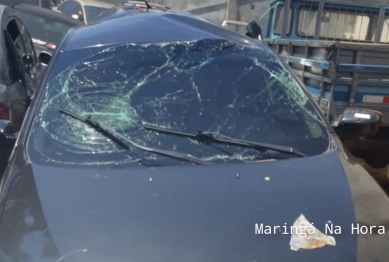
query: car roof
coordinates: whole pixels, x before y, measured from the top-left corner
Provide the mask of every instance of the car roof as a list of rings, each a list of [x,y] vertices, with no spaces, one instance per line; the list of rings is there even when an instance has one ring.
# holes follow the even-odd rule
[[[101,45],[137,43],[156,43],[167,42],[190,41],[204,39],[219,39],[232,41],[241,44],[253,46],[263,46],[263,44],[257,40],[247,37],[215,24],[207,20],[186,12],[178,11],[141,10],[119,18],[105,20],[83,27],[78,28],[68,33],[72,34],[62,48],[65,51]]]
[[[75,26],[84,25],[81,21],[78,20],[58,12],[57,12],[44,8],[27,4],[21,4],[13,7],[13,8],[16,12],[19,11],[23,11],[30,14],[35,15],[38,17],[44,17],[49,19],[52,20],[58,21],[71,26]]]

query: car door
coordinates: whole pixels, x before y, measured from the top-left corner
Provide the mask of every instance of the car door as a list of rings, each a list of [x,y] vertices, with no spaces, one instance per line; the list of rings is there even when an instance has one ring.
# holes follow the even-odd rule
[[[26,27],[21,19],[17,19],[16,21],[23,41],[23,46],[26,53],[26,56],[27,60],[23,61],[26,69],[26,73],[32,81],[31,84],[32,93],[36,93],[35,92],[38,86],[43,72],[43,68],[41,65],[39,60],[31,37],[28,31],[27,27]]]
[[[4,128],[9,123],[13,132],[18,132],[24,119],[27,109],[40,81],[38,75],[43,69],[37,59],[36,53],[29,34],[25,26],[18,15],[10,8],[6,7],[1,17],[0,48],[0,60],[1,64],[0,69],[0,122],[1,120]],[[10,139],[6,139],[3,134],[0,138],[0,176],[8,156],[12,149],[14,140]]]
[[[39,83],[39,79],[42,72],[42,68],[39,63],[34,47],[32,43],[31,38],[25,26],[21,20],[17,17],[12,17],[8,22],[5,32],[8,43],[10,50],[14,57],[15,61],[15,65],[19,74],[21,82],[22,82],[29,97],[31,98],[35,92]]]
[[[67,1],[65,2],[59,6],[58,10],[62,12],[62,13],[72,17],[76,14],[77,18],[85,23],[84,18],[84,14],[83,9],[81,4],[75,1]]]

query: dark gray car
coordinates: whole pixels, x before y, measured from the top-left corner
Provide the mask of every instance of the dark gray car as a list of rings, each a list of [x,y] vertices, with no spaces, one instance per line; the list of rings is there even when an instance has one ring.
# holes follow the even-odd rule
[[[13,262],[200,262],[260,262],[346,262],[389,261],[389,199],[377,184],[343,147],[339,139],[304,86],[281,59],[263,43],[238,34],[187,13],[144,10],[133,15],[71,30],[57,48],[27,115],[0,185],[0,261]],[[306,239],[291,233],[294,222],[300,228],[299,235],[310,234]],[[268,233],[257,229],[261,224],[275,229]],[[302,224],[314,226],[313,234],[302,229]],[[320,230],[326,237],[315,235]]]

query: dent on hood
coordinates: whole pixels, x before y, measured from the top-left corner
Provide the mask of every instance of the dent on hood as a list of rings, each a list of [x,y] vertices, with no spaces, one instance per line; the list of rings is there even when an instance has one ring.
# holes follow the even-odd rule
[[[209,104],[209,89],[222,85],[222,80],[214,79],[206,73],[207,67],[216,59],[224,59],[226,63],[219,66],[229,69],[227,64],[242,60],[248,65],[239,71],[239,76],[232,81],[232,99],[219,109],[225,110],[225,115],[215,113],[216,123],[208,128],[215,132],[224,132],[237,129],[236,124],[229,122],[229,114],[264,95],[268,91],[265,87],[258,89],[258,93],[244,93],[241,88],[248,80],[251,72],[259,69],[267,75],[262,83],[256,84],[270,86],[277,81],[285,86],[287,94],[293,102],[289,105],[292,112],[294,107],[304,105],[308,99],[296,81],[292,81],[290,73],[282,68],[272,53],[264,53],[258,56],[258,49],[219,40],[201,40],[189,42],[144,44],[132,44],[108,47],[80,62],[75,63],[59,74],[48,83],[45,96],[47,97],[35,121],[41,123],[40,132],[35,134],[33,144],[38,148],[43,148],[47,137],[56,143],[61,152],[69,152],[85,157],[85,165],[134,163],[137,159],[121,153],[119,149],[105,137],[83,123],[64,116],[50,115],[59,108],[63,108],[85,117],[90,117],[141,145],[161,145],[160,135],[145,131],[142,126],[142,122],[150,122],[166,128],[181,129],[185,128],[183,118],[193,115],[205,118],[211,108]],[[252,156],[242,152],[231,156],[219,152],[203,156],[205,160],[232,158],[251,160]],[[39,156],[46,162],[63,162],[60,152],[55,149],[53,153]],[[240,138],[248,137],[255,132],[254,127],[246,126],[245,130],[240,132]],[[161,158],[161,156],[147,154],[143,157],[151,160]],[[274,102],[283,98],[269,93]],[[319,121],[315,113],[308,110],[307,114]],[[147,96],[152,87],[153,96]],[[223,101],[223,93],[218,93],[219,97]],[[113,154],[111,159],[106,157],[107,154]],[[95,159],[104,153],[104,158]],[[267,106],[260,109],[265,113]],[[94,160],[88,160],[88,156],[92,156]],[[224,70],[222,67],[214,70]],[[150,115],[145,119],[146,114]]]

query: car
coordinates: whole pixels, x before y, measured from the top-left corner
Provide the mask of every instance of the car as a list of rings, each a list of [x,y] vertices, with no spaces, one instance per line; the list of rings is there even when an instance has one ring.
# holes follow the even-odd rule
[[[28,30],[18,14],[8,6],[0,5],[0,18],[1,23],[0,50],[1,71],[0,78],[0,119],[16,129],[20,128],[30,102],[37,88],[43,72],[43,68],[38,58],[30,37]],[[8,158],[8,156],[13,147],[13,143],[2,136],[0,138],[0,144],[2,147],[0,150],[0,172],[4,171],[4,167]]]
[[[0,261],[113,261],[117,262],[140,261],[280,261],[316,262],[388,261],[389,199],[374,180],[355,160],[343,146],[333,129],[303,84],[284,60],[261,41],[236,33],[191,14],[178,11],[143,10],[132,15],[71,29],[58,45],[24,121],[0,184]],[[363,126],[349,111],[345,125]],[[7,124],[3,124],[2,133],[7,135]]]
[[[43,0],[0,0],[0,4],[2,5],[6,5],[12,7],[16,5],[23,4],[27,4],[39,6],[42,1]]]
[[[22,4],[27,4],[35,6],[43,7],[44,8],[50,9],[56,5],[57,0],[0,0],[0,4],[5,5],[12,7]]]
[[[25,4],[14,6],[13,8],[19,15],[27,26],[27,28],[30,33],[37,52],[38,56],[42,56],[41,61],[45,61],[45,65],[47,65],[53,52],[65,33],[71,28],[84,25],[81,21],[71,18],[63,14],[39,7]]]
[[[54,9],[59,11],[66,15],[73,17],[74,19],[78,19],[86,24],[89,24],[94,22],[95,17],[111,8],[115,6],[115,5],[100,1],[96,0],[66,0],[61,3],[56,7]]]

